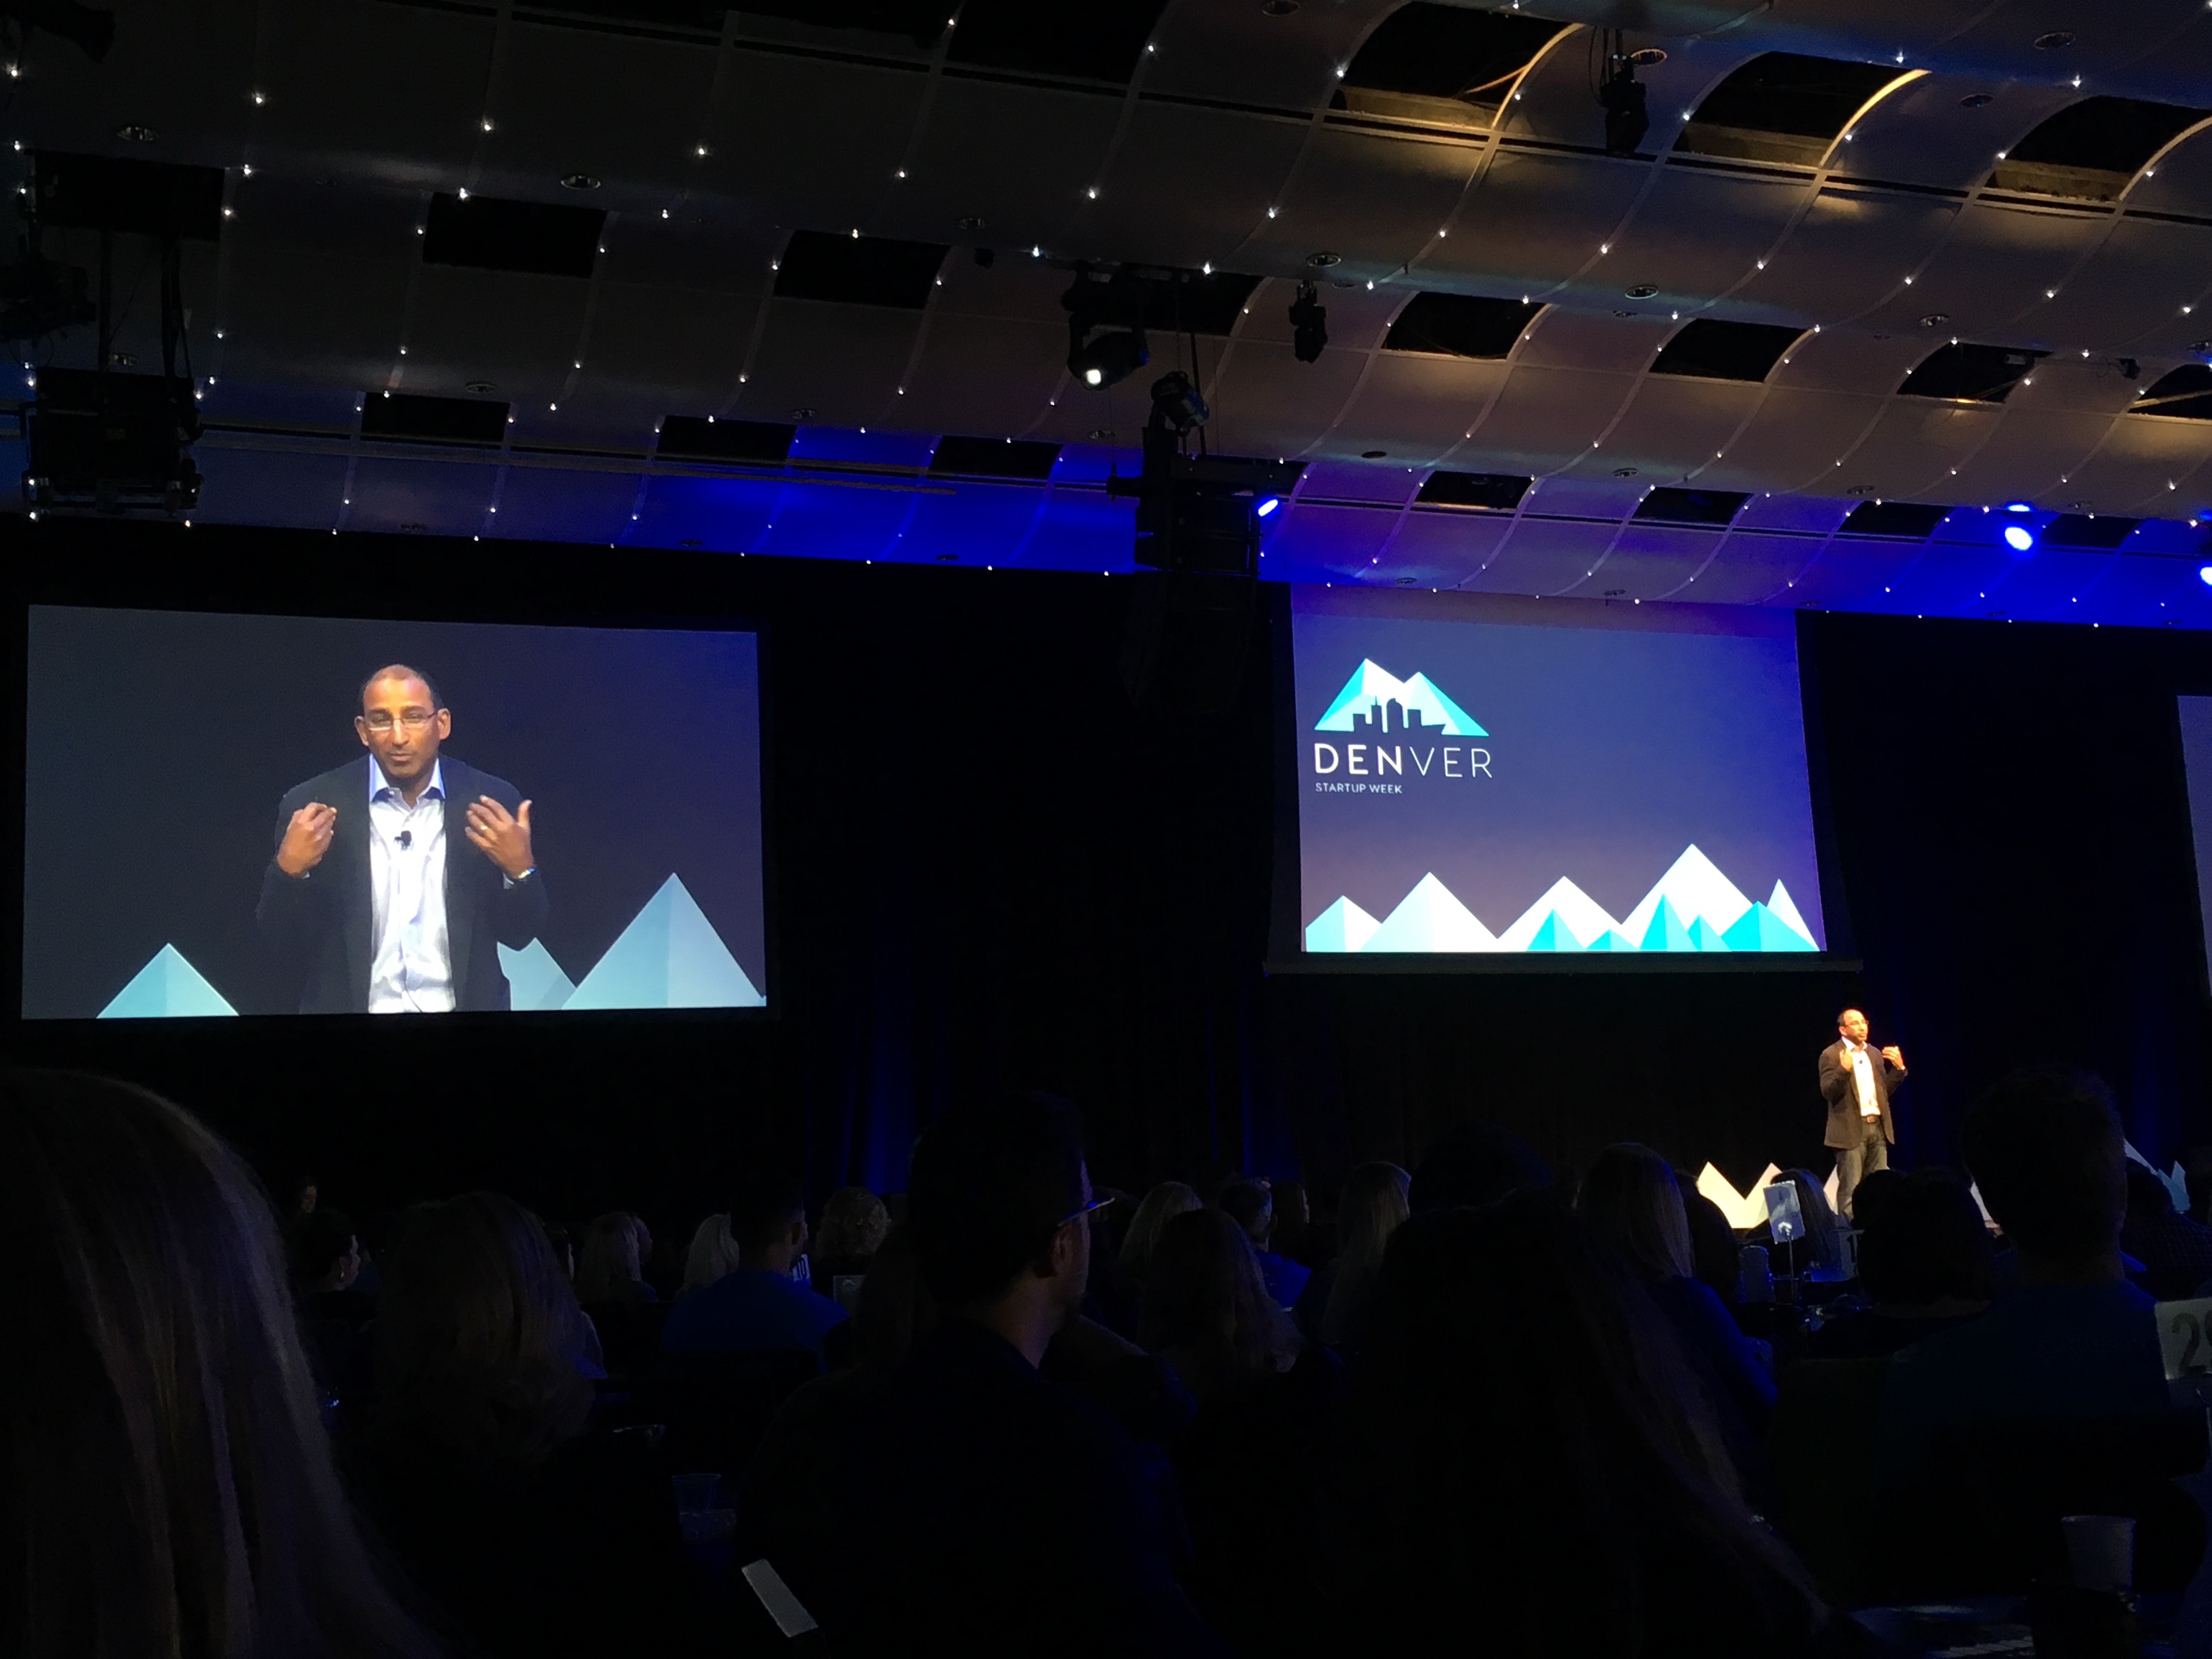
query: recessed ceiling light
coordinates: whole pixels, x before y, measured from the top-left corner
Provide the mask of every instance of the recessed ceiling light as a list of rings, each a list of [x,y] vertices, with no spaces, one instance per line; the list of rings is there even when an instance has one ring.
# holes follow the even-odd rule
[[[1639,283],[1630,287],[1625,290],[1626,297],[1639,300],[1647,299],[1656,296],[1658,290],[1656,285],[1648,283]]]
[[[957,220],[957,229],[971,232],[982,230],[986,225],[984,218],[979,216],[966,216]]]
[[[465,390],[471,394],[481,395],[490,394],[495,388],[493,383],[486,380],[473,380],[465,384]]]
[[[1949,319],[1948,313],[1937,312],[1923,315],[1919,320],[1919,326],[1925,328],[1934,328],[1948,323]]]
[[[1370,449],[1361,452],[1362,459],[1383,459],[1387,457],[1388,452],[1382,449]]]
[[[1667,61],[1668,54],[1662,48],[1647,47],[1629,54],[1627,61],[1632,64],[1642,67],[1654,66]]]
[[[579,191],[596,190],[601,186],[601,180],[597,177],[586,173],[577,172],[565,176],[560,180],[564,188]]]
[[[811,407],[800,406],[793,408],[791,413],[793,419],[797,422],[806,422],[814,419],[817,411]]]
[[[1341,263],[1340,256],[1331,251],[1320,251],[1309,255],[1305,262],[1310,266],[1318,269],[1333,268]]]
[[[1614,469],[1613,476],[1621,478],[1633,477],[1638,475],[1638,469],[1632,466],[1625,466]]]
[[[2075,43],[2075,36],[2071,31],[2056,30],[2045,33],[2034,38],[2033,45],[2038,50],[2057,50],[2070,46]]]
[[[127,124],[116,129],[116,137],[126,142],[139,143],[150,143],[155,141],[155,135],[153,130],[142,125]]]
[[[1962,97],[1960,101],[1960,107],[1970,109],[1978,109],[1985,107],[1994,101],[1993,95],[1986,93],[1973,93]]]

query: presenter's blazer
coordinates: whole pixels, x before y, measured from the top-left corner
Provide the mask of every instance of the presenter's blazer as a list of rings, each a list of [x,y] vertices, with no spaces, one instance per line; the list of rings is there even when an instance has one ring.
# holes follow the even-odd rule
[[[1821,1051],[1819,1064],[1820,1087],[1828,1110],[1824,1145],[1832,1149],[1846,1150],[1860,1147],[1864,1137],[1853,1068],[1845,1057],[1845,1044],[1840,1038]],[[1890,1066],[1876,1048],[1869,1047],[1869,1059],[1885,1143],[1896,1143],[1889,1103],[1893,1089],[1907,1077],[1905,1067]]]
[[[279,802],[275,839],[280,846],[294,812],[314,800],[337,809],[332,840],[321,862],[299,878],[287,876],[270,857],[255,915],[263,936],[286,968],[301,976],[300,1013],[366,1012],[375,944],[371,878],[368,789],[371,757],[362,757],[294,787]],[[465,837],[465,806],[487,795],[516,813],[522,799],[514,785],[446,755],[439,757],[447,806],[446,908],[452,976],[458,1011],[507,1010],[511,996],[495,945],[520,950],[541,933],[549,908],[541,872],[510,887],[497,866]]]

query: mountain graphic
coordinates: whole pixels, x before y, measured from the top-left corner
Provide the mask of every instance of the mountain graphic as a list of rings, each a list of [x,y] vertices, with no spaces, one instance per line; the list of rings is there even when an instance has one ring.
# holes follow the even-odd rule
[[[1403,682],[1371,661],[1364,659],[1315,727],[1316,731],[1354,732],[1354,718],[1395,701],[1410,714],[1419,714],[1424,724],[1439,726],[1449,736],[1482,738],[1490,734],[1420,672]]]
[[[107,1018],[234,1016],[236,1011],[172,944],[166,944],[96,1016]]]
[[[565,1005],[575,987],[541,940],[534,939],[519,951],[501,944],[498,947],[500,959],[510,985],[510,1007],[516,1012],[558,1010]]]
[[[1432,872],[1425,875],[1380,924],[1346,896],[1334,901],[1305,929],[1305,949],[1309,953],[1402,952],[1802,953],[1820,950],[1783,883],[1777,881],[1766,902],[1752,902],[1692,843],[1625,918],[1617,921],[1571,879],[1560,878],[1498,936],[1492,933]]]
[[[672,873],[561,1006],[568,1010],[763,1006],[766,1003],[677,875]]]

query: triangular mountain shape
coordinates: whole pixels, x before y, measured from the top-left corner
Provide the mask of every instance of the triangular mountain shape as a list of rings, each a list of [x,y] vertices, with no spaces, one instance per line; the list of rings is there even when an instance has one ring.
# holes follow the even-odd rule
[[[1698,948],[1670,901],[1662,900],[1638,947],[1641,951],[1694,951]]]
[[[1685,927],[1701,915],[1723,934],[1740,919],[1752,903],[1696,845],[1691,844],[1622,921],[1622,929],[1632,938],[1644,938],[1662,901],[1670,902]]]
[[[1434,953],[1493,951],[1498,948],[1496,939],[1431,872],[1424,877],[1390,914],[1363,948],[1367,952]]]
[[[1340,896],[1305,927],[1304,949],[1310,953],[1348,953],[1359,951],[1382,924],[1345,896]]]
[[[1701,915],[1691,921],[1686,930],[1693,948],[1700,951],[1726,952],[1730,949],[1723,934]]]
[[[510,984],[510,1007],[516,1012],[560,1010],[576,988],[540,939],[532,939],[522,951],[515,951],[502,944],[498,946],[500,959]]]
[[[173,945],[167,943],[96,1016],[102,1018],[126,1018],[235,1016],[236,1012]]]
[[[1547,915],[1542,924],[1531,937],[1525,949],[1531,952],[1580,952],[1585,948],[1571,930],[1563,924],[1557,912]]]
[[[1778,879],[1766,907],[1783,925],[1793,931],[1804,941],[1805,947],[1817,951],[1820,946],[1782,882]]]
[[[1554,916],[1574,935],[1578,950],[1617,927],[1614,919],[1571,880],[1563,878],[1554,884],[1498,937],[1500,950],[1516,951],[1535,948],[1530,942],[1546,921]]]
[[[1355,729],[1354,721],[1383,704],[1396,702],[1411,714],[1419,714],[1424,724],[1442,728],[1449,736],[1487,737],[1486,731],[1421,672],[1403,682],[1370,660],[1364,659],[1317,722],[1315,730],[1350,732]]]
[[[725,945],[677,875],[672,874],[566,1000],[568,1010],[763,1006],[766,1001]]]
[[[1802,933],[1790,927],[1768,906],[1756,902],[1723,936],[1728,949],[1742,952],[1808,952],[1815,948]]]
[[[1636,944],[1617,928],[1610,928],[1599,938],[1590,942],[1586,949],[1594,952],[1632,952],[1638,949]]]

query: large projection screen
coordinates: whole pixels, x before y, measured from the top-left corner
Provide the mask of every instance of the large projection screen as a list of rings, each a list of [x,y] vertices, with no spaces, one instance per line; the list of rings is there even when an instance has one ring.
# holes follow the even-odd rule
[[[609,1010],[765,1009],[769,1002],[757,633],[565,627],[33,605],[27,617],[21,1016],[26,1018],[136,1019],[294,1014],[567,1014]],[[385,751],[364,717],[365,680],[395,664],[420,671],[419,688],[446,711],[443,737],[404,699],[380,715]],[[293,813],[312,807],[334,815],[321,861],[292,878],[278,857]],[[499,796],[510,823],[498,853],[469,839],[471,807]]]
[[[1749,608],[1610,605],[1302,586],[1291,598],[1299,854],[1299,952],[1310,968],[1451,957],[1476,966],[1559,966],[1561,955],[1614,957],[1655,969],[1741,965],[1809,966],[1826,951],[1793,616]]]

